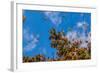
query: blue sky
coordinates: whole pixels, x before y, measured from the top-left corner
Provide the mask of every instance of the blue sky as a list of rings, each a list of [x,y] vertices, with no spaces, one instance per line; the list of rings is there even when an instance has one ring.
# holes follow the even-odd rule
[[[27,56],[32,57],[37,55],[40,54],[44,55],[46,57],[54,58],[58,57],[56,55],[56,49],[50,47],[50,43],[49,36],[50,36],[49,31],[52,27],[56,29],[58,31],[64,31],[66,35],[70,31],[68,30],[69,28],[76,32],[79,32],[80,35],[84,30],[83,29],[83,25],[86,24],[87,26],[87,33],[91,32],[91,28],[90,30],[91,24],[91,15],[90,13],[86,13],[72,12],[57,12],[47,11],[43,11],[27,10],[23,10],[23,14],[26,18],[24,22],[23,23],[23,56]]]

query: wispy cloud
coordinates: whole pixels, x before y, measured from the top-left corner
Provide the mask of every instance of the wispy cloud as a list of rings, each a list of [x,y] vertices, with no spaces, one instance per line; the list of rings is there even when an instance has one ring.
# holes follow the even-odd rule
[[[33,39],[34,37],[34,35],[32,33],[31,35],[28,29],[24,29],[23,32],[23,39],[28,42],[29,41]]]
[[[47,52],[46,48],[42,47],[39,48],[40,54],[47,55]]]
[[[72,44],[74,41],[81,41],[80,45],[78,46],[81,48],[87,48],[88,46],[88,42],[91,42],[91,36],[90,32],[86,33],[88,26],[88,24],[84,21],[82,22],[78,22],[76,26],[77,28],[76,30],[72,29],[72,31],[68,31],[66,35],[66,36]],[[82,31],[81,33],[79,29],[78,31],[78,27],[80,29],[82,29]],[[86,34],[87,34],[87,35],[86,36]]]
[[[74,39],[75,41],[78,37],[78,33],[75,31],[69,31],[68,33],[67,31],[66,37],[70,40],[68,41],[73,42]]]
[[[83,42],[80,44],[80,48],[87,48],[88,47],[88,43],[92,42],[91,41],[91,34],[92,33],[88,32],[88,36],[84,36],[86,35],[80,37],[79,39]]]
[[[55,25],[58,26],[60,23],[61,25],[62,19],[61,15],[60,17],[60,12],[56,12],[46,11],[48,12],[44,12],[45,16]]]
[[[78,22],[77,25],[78,28],[82,28],[83,30],[87,30],[88,26],[88,23],[84,21],[80,22]]]
[[[25,49],[23,50],[29,51],[35,48],[36,47],[39,40],[38,41],[39,35],[35,36],[32,32],[31,34],[28,29],[24,29],[23,32],[23,40],[27,43],[26,46],[22,47]]]
[[[30,50],[34,49],[37,45],[38,40],[36,38],[34,39],[24,47],[24,50],[30,51]]]

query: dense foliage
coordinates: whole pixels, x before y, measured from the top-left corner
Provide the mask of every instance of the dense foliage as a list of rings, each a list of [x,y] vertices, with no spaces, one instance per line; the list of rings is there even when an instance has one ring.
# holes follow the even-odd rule
[[[51,44],[50,44],[52,48],[56,49],[57,51],[56,56],[57,54],[57,58],[52,59],[48,58],[44,57],[46,56],[40,55],[40,54],[34,57],[25,57],[24,55],[23,60],[23,62],[32,62],[47,61],[57,61],[72,60],[84,60],[92,58],[91,57],[91,42],[89,41],[84,41],[87,43],[87,47],[84,48],[79,46],[82,44],[82,40],[81,39],[79,40],[80,39],[76,40],[74,39],[72,43],[69,39],[68,39],[63,31],[59,32],[58,32],[53,28],[48,32],[50,33],[50,37],[49,38],[51,42]]]

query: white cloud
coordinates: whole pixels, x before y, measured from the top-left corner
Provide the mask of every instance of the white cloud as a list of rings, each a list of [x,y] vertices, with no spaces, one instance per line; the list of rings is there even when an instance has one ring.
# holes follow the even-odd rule
[[[62,22],[62,17],[60,16],[60,12],[53,12],[47,11],[49,12],[44,12],[45,16],[54,24],[57,26]]]
[[[79,27],[79,28],[83,26],[83,23],[79,22],[77,23],[77,27]]]
[[[77,25],[78,28],[82,28],[83,30],[87,30],[88,26],[88,23],[84,21],[80,22],[78,22]]]
[[[87,30],[84,30],[88,27],[85,27],[89,25],[84,21],[81,22],[77,22],[77,25],[74,27],[77,27],[77,29],[75,30],[72,29],[72,31],[68,31],[66,35],[67,38],[72,42],[74,40],[79,40],[79,38],[80,36],[82,40],[84,36],[85,38],[86,32],[85,31]],[[82,32],[80,34],[80,29],[78,31],[78,28],[80,28],[82,29]]]
[[[91,42],[91,33],[89,31],[87,40],[90,42]]]
[[[89,41],[86,39],[89,37],[84,36],[80,36],[79,41],[80,39],[81,43],[79,47],[82,48],[87,48],[88,43],[85,41]]]
[[[77,25],[78,28],[76,29],[81,28],[82,30],[82,31],[81,33],[79,29],[78,31],[76,30],[77,31],[74,30],[67,32],[66,36],[69,40],[71,43],[72,43],[77,40],[82,42],[80,43],[79,47],[82,48],[88,48],[88,42],[91,42],[91,36],[90,32],[87,32],[88,25],[85,21],[83,22],[78,22]],[[88,36],[87,37],[87,35],[88,35]]]
[[[75,41],[78,37],[78,35],[76,31],[69,31],[66,36],[69,40],[71,42],[73,42],[74,39]]]
[[[47,55],[48,54],[46,48],[42,47],[41,47],[38,49],[40,54]]]
[[[24,29],[23,32],[23,39],[25,43],[26,41],[26,46],[22,47],[25,49],[23,50],[29,51],[35,48],[36,47],[39,40],[38,41],[39,35],[36,35],[36,36],[32,33],[30,33],[28,29]]]
[[[92,42],[91,41],[91,36],[89,31],[88,36],[82,36],[79,38],[82,42],[80,46],[80,48],[88,48],[88,43]]]
[[[35,48],[37,45],[38,40],[35,38],[23,48],[25,49],[23,50],[29,51]]]

